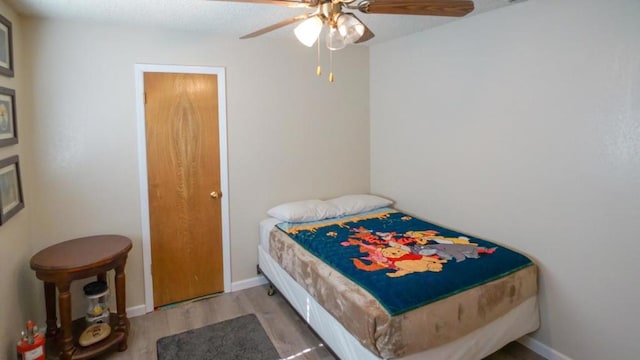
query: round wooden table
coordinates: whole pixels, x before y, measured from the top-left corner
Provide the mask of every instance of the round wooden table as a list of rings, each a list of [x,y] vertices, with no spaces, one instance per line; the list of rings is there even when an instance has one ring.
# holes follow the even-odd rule
[[[37,278],[44,282],[46,311],[47,337],[54,339],[59,348],[61,360],[82,359],[89,359],[117,347],[118,351],[126,351],[129,326],[126,311],[125,275],[124,270],[128,253],[132,247],[131,239],[118,235],[98,235],[70,240],[43,249],[31,258],[30,265],[35,272]],[[71,304],[70,283],[75,280],[96,276],[98,280],[106,281],[108,270],[115,270],[115,289],[117,313],[111,313],[110,324],[112,331],[109,337],[88,347],[79,347],[78,338],[86,326],[84,317],[75,321],[71,320]],[[56,287],[58,291],[58,302],[61,325],[58,329],[56,315]]]

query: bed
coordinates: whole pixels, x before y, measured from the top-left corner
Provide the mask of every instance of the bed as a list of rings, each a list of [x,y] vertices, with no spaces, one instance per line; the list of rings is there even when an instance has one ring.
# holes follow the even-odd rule
[[[313,216],[292,216],[269,210],[271,217],[260,222],[259,269],[340,359],[481,359],[514,340],[537,329],[539,325],[537,294],[537,266],[525,256],[502,246],[469,236],[432,224],[388,206],[390,201],[362,206],[362,199],[378,199],[369,195],[347,196],[349,201],[323,202],[303,205],[306,210],[311,209]]]

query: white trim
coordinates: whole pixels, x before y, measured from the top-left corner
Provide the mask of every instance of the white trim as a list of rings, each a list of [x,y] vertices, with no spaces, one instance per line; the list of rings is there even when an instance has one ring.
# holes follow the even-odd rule
[[[261,275],[256,276],[256,277],[235,282],[231,283],[230,292],[234,292],[243,290],[258,286],[260,286],[268,283],[268,279]],[[149,312],[145,304],[141,304],[126,309],[127,315],[130,318],[136,317],[144,315]]]
[[[268,283],[268,281],[264,276],[260,275],[256,276],[256,277],[235,282],[232,283],[231,288],[231,292],[234,292],[254,287],[263,285]]]
[[[130,307],[126,309],[127,317],[131,318],[144,315],[147,313],[145,304],[141,304],[136,306]]]
[[[517,340],[518,342],[548,360],[572,360],[571,358],[542,343],[535,339],[526,335]]]
[[[135,78],[138,143],[138,153],[140,192],[142,236],[143,264],[145,296],[145,306],[146,312],[152,312],[154,308],[153,299],[153,286],[151,268],[150,224],[149,219],[146,148],[144,101],[144,72],[153,72],[209,74],[217,75],[218,86],[219,132],[220,164],[221,197],[222,217],[222,232],[224,292],[231,291],[230,237],[229,224],[229,201],[228,170],[227,138],[226,99],[226,85],[225,68],[221,67],[140,64],[135,64]]]

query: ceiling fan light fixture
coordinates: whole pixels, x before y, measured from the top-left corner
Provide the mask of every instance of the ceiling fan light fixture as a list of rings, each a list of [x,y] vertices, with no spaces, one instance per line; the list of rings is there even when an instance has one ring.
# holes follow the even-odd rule
[[[362,37],[365,31],[365,27],[363,23],[350,13],[343,13],[338,17],[337,22],[337,28],[339,32],[342,36],[345,43],[349,44],[353,44]]]
[[[326,35],[326,44],[328,49],[333,51],[340,50],[346,47],[347,43],[346,43],[345,39],[335,26],[331,26],[328,31]]]
[[[294,29],[294,33],[299,41],[305,46],[310,47],[315,43],[319,36],[322,29],[323,23],[321,19],[317,16],[314,16],[307,19],[301,23]]]

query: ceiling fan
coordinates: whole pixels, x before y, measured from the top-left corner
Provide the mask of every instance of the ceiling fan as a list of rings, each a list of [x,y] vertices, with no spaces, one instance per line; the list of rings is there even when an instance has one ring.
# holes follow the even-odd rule
[[[326,39],[326,46],[333,51],[341,49],[347,45],[361,43],[372,39],[375,35],[352,11],[356,10],[366,14],[422,15],[437,16],[462,17],[474,10],[474,1],[462,0],[221,0],[225,1],[264,4],[271,4],[292,7],[298,7],[312,9],[312,12],[293,17],[266,27],[241,37],[240,39],[253,38],[289,25],[302,21],[293,31],[300,42],[309,47],[313,46],[319,38],[323,28],[327,26]],[[331,72],[328,79],[333,82],[333,76]],[[318,66],[316,74],[320,75],[320,66]]]

